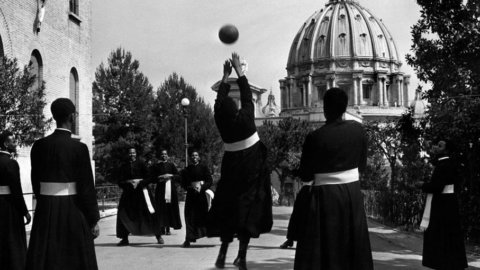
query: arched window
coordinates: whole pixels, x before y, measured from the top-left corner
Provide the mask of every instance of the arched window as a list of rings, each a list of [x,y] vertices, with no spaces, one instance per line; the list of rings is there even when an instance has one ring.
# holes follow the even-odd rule
[[[38,50],[34,50],[31,55],[31,56],[29,64],[29,70],[31,74],[35,75],[35,81],[33,85],[31,86],[35,89],[43,86],[43,63],[42,58]]]
[[[77,70],[73,67],[70,71],[69,88],[69,97],[75,105],[77,112],[79,111],[79,83],[78,74]],[[79,119],[78,114],[76,114],[72,128],[72,133],[77,134],[79,133]]]
[[[0,37],[0,57],[3,57],[4,55],[3,42],[1,36]]]
[[[78,6],[78,0],[71,0],[69,1],[70,3],[70,12],[76,15],[79,15]]]

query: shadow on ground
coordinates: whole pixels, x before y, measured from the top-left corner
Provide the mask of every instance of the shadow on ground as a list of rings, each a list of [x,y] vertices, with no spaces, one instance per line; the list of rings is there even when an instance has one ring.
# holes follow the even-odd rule
[[[259,262],[252,262],[247,260],[247,265],[248,269],[252,270],[259,269],[266,269],[285,270],[289,270],[293,269],[293,262],[292,258],[288,257],[289,258],[285,257],[284,258],[280,258],[270,259],[265,261]],[[227,263],[224,269],[239,269],[230,263]],[[213,267],[208,269],[209,270],[216,270],[218,269]]]

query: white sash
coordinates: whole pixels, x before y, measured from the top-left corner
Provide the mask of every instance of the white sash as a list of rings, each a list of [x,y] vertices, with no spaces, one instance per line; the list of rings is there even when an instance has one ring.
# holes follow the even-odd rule
[[[144,197],[146,203],[149,211],[151,214],[155,213],[155,209],[153,207],[151,203],[150,197],[148,191],[146,187],[145,186],[142,190]],[[126,181],[130,183],[135,183],[137,184],[144,179],[131,179]],[[137,187],[135,186],[134,186],[135,188]]]
[[[52,196],[68,196],[75,195],[77,194],[76,183],[76,182],[59,183],[55,182],[40,182],[40,193],[41,195]]]
[[[233,152],[243,150],[248,148],[252,146],[257,142],[260,140],[257,132],[256,132],[248,138],[234,143],[224,143],[224,147],[225,151],[229,152]]]
[[[170,179],[165,182],[165,192],[164,196],[166,203],[171,203],[171,181]]]
[[[205,192],[207,198],[208,208],[209,210],[211,207],[212,201],[214,198],[214,192],[212,190],[208,189]]]
[[[425,230],[428,228],[430,219],[431,210],[431,206],[433,195],[434,194],[428,193],[427,195],[425,207],[422,219],[420,226],[421,229]],[[454,192],[454,185],[452,184],[453,185],[448,185],[444,186],[444,188],[442,192],[442,194],[453,194]]]
[[[315,186],[328,185],[333,185],[349,183],[354,182],[359,180],[359,177],[358,168],[348,170],[328,173],[319,173],[314,175],[313,185]]]
[[[9,186],[0,186],[0,195],[7,195],[11,194],[11,191]]]

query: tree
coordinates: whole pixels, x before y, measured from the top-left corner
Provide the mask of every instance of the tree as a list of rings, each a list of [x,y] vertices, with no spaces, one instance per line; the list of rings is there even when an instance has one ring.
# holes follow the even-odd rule
[[[94,157],[97,167],[97,179],[115,182],[118,176],[115,172],[127,157],[127,147],[136,147],[139,156],[148,156],[151,150],[152,121],[153,89],[147,78],[139,70],[139,62],[133,58],[131,53],[119,48],[110,54],[106,65],[102,64],[97,68],[93,85],[93,110],[95,126],[93,131],[95,138],[95,150]]]
[[[173,72],[158,89],[156,93],[156,97],[153,108],[153,114],[155,126],[153,136],[153,145],[157,154],[162,148],[166,148],[170,154],[180,160],[185,157],[185,118],[183,109],[181,105],[181,100],[187,97],[190,101],[190,105],[186,108],[188,128],[188,138],[189,148],[199,150],[206,164],[213,165],[219,165],[222,152],[222,141],[216,128],[212,108],[197,94],[196,89],[185,81],[184,78]]]
[[[468,236],[480,242],[480,207],[477,200],[480,195],[480,137],[480,57],[480,20],[480,3],[475,0],[470,0],[463,4],[461,0],[417,0],[422,9],[420,19],[412,29],[413,43],[412,47],[413,55],[407,55],[407,62],[414,67],[420,80],[432,86],[424,92],[424,97],[429,103],[426,120],[427,124],[425,135],[427,140],[449,140],[454,143],[455,150],[453,154],[464,166],[465,185],[460,194],[461,208],[463,220]]]
[[[1,110],[0,115],[0,130],[9,130],[14,133],[20,146],[26,146],[31,145],[36,139],[44,134],[49,127],[52,119],[46,119],[43,113],[43,110],[46,104],[45,97],[45,82],[42,83],[40,87],[36,86],[37,79],[35,75],[31,74],[29,66],[25,66],[21,72],[16,59],[10,59],[6,57],[0,57],[0,106]]]
[[[275,171],[279,177],[280,183],[280,202],[284,193],[285,181],[288,177],[296,177],[295,171],[299,168],[301,153],[304,141],[307,135],[314,128],[308,122],[293,118],[284,118],[276,124],[268,120],[264,121],[263,125],[258,129],[259,135],[262,141],[266,146],[269,151],[268,160],[267,158],[268,167]]]

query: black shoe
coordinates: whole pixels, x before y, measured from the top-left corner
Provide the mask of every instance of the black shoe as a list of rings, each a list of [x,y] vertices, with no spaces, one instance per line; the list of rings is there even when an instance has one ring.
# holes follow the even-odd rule
[[[156,237],[157,239],[157,243],[160,244],[164,244],[164,241],[162,237],[160,236]]]
[[[190,242],[186,240],[182,245],[183,248],[187,248],[190,247]]]
[[[223,269],[225,267],[225,263],[226,255],[221,253],[220,252],[215,263],[216,268]]]
[[[116,245],[119,246],[128,246],[129,244],[128,238],[124,238]]]
[[[241,270],[247,270],[246,261],[246,260],[247,259],[238,257],[234,260],[233,264],[239,268]]]
[[[292,241],[294,240],[288,240],[286,241],[282,244],[280,246],[281,249],[286,249],[290,247],[293,247],[294,242]]]

